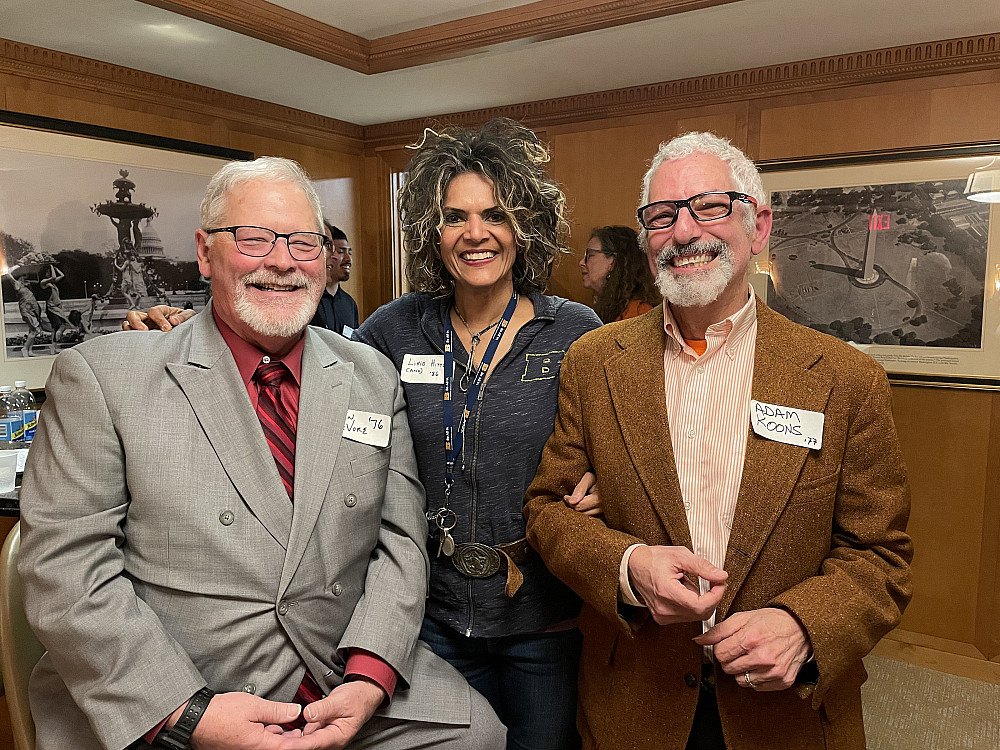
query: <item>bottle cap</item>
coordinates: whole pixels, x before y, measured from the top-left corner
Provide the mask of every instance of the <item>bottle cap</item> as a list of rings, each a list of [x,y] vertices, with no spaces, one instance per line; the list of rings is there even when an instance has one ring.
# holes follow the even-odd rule
[[[7,393],[12,392],[13,388],[9,385],[2,385],[4,386],[0,386],[0,393]]]
[[[17,388],[25,388],[26,386],[26,381],[22,380],[18,380],[14,382],[14,387]]]

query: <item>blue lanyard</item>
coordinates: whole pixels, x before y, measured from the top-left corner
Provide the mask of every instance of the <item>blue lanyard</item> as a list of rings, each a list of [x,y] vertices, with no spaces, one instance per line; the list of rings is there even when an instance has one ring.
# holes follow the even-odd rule
[[[454,367],[453,344],[455,332],[449,314],[445,329],[444,342],[443,421],[445,448],[445,459],[444,507],[447,507],[454,480],[454,467],[463,447],[465,426],[474,404],[481,398],[482,386],[500,342],[512,318],[518,302],[518,293],[514,291],[502,317],[493,334],[482,358],[474,380],[467,391],[466,402],[456,431],[453,421],[454,382]]]

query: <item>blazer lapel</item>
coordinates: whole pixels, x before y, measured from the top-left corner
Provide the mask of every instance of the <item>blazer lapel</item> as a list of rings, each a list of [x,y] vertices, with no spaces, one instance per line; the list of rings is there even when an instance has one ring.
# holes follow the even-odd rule
[[[747,446],[742,480],[735,511],[725,564],[729,577],[726,593],[718,608],[723,617],[788,501],[810,449],[759,437],[748,425]],[[758,301],[758,326],[751,398],[760,402],[819,412],[824,412],[832,387],[829,377],[809,369],[821,358],[821,353],[795,336],[795,328]]]
[[[182,389],[225,471],[246,504],[267,530],[283,547],[287,548],[291,526],[291,506],[274,466],[274,461],[234,361],[225,342],[214,323],[209,306],[191,322],[191,346],[187,363],[168,363],[167,368]]]
[[[341,435],[349,406],[354,368],[353,362],[341,360],[327,343],[317,334],[308,329],[302,359],[302,371],[296,442],[294,493],[294,509],[290,539],[279,587],[279,597],[285,591],[303,556],[316,524],[331,482],[341,444]]]
[[[621,351],[608,359],[604,365],[613,405],[630,459],[672,544],[691,547],[691,540],[676,470],[666,411],[663,357],[666,340],[661,306],[659,314],[646,315],[638,325],[622,332],[618,341]],[[646,538],[649,543],[659,543],[658,539]]]

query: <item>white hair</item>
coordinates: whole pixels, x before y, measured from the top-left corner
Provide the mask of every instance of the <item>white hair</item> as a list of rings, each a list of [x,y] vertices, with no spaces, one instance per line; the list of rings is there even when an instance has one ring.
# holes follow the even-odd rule
[[[763,187],[759,172],[756,166],[741,150],[731,144],[729,140],[707,132],[689,132],[662,143],[643,178],[643,186],[640,205],[649,204],[650,187],[654,176],[659,168],[667,161],[674,161],[698,154],[703,154],[715,157],[727,163],[732,178],[734,189],[753,197],[761,207],[768,204],[768,196]],[[744,210],[744,225],[749,235],[753,232],[755,224],[755,212]],[[645,247],[647,231],[643,228],[640,234],[640,243]],[[749,205],[741,204],[748,209]]]
[[[236,161],[225,164],[210,180],[200,207],[201,226],[204,230],[218,228],[224,220],[227,198],[231,191],[239,185],[255,181],[280,182],[289,182],[299,187],[305,195],[316,217],[315,231],[322,234],[324,230],[322,204],[308,175],[297,162],[286,158],[265,156],[251,161]],[[209,235],[209,241],[215,236]]]

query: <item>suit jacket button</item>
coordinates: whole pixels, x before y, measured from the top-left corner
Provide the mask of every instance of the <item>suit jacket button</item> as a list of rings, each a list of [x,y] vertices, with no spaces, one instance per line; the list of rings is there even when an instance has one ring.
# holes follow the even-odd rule
[[[338,597],[342,594],[343,588],[341,582],[335,582],[332,588],[333,595]]]
[[[289,607],[288,602],[282,601],[278,607],[278,614],[283,616],[287,614]]]
[[[354,507],[357,503],[357,497],[353,494],[348,494],[345,499],[345,505],[348,507]]]
[[[255,694],[256,690],[255,684],[249,682],[242,685],[242,691],[249,694]]]
[[[222,524],[227,526],[233,524],[235,517],[233,511],[226,510],[220,514],[219,519]]]
[[[695,674],[691,673],[687,673],[684,677],[684,681],[686,685],[690,688],[694,688],[698,686],[699,682],[698,678]]]

